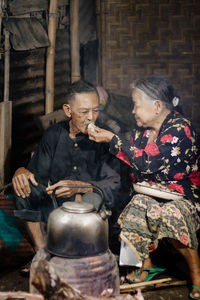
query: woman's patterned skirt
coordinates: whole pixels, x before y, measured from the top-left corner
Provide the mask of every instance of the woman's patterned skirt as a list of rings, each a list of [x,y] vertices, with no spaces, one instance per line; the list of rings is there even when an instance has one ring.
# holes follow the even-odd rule
[[[149,253],[157,248],[158,240],[165,238],[169,238],[177,240],[184,245],[190,248],[197,250],[198,248],[198,242],[196,234],[197,231],[200,227],[200,218],[197,213],[194,205],[187,199],[172,201],[166,201],[162,199],[157,199],[141,194],[136,194],[122,212],[118,220],[121,230],[120,237],[130,248],[136,256],[138,260],[143,260],[149,257]]]

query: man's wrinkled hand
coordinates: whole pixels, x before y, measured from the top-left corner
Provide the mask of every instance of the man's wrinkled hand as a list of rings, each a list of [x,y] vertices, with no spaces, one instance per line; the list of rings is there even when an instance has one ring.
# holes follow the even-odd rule
[[[92,192],[92,187],[90,188],[84,188],[80,187],[81,186],[86,185],[90,185],[89,183],[81,182],[82,181],[65,180],[61,180],[55,184],[48,187],[47,188],[46,190],[49,195],[51,195],[56,188],[55,195],[56,197],[61,198],[69,198],[75,194],[79,193],[83,193]],[[62,186],[64,185],[74,185],[79,186],[79,187],[72,187]]]
[[[35,179],[35,177],[33,173],[22,167],[18,169],[17,169],[12,179],[12,181],[13,187],[16,193],[19,197],[25,198],[29,196],[31,192],[30,186],[29,184],[29,180],[31,181],[33,185],[37,186],[38,184]]]

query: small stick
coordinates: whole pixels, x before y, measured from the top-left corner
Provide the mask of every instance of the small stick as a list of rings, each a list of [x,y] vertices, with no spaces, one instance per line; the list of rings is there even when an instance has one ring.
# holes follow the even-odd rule
[[[120,286],[120,292],[125,292],[135,290],[138,288],[148,286],[157,284],[165,282],[169,282],[173,280],[171,277],[167,277],[169,278],[157,279],[158,280],[153,280],[146,282],[141,282],[130,284],[124,284]]]

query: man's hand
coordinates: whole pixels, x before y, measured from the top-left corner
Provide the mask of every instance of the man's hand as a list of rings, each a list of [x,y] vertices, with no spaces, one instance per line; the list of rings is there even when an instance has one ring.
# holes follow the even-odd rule
[[[22,167],[17,169],[12,179],[13,187],[17,195],[22,197],[23,198],[28,197],[31,192],[30,186],[29,184],[29,180],[31,181],[33,185],[37,186],[38,184],[35,179],[35,177],[33,173]]]
[[[79,193],[89,193],[93,191],[92,186],[90,187],[92,188],[74,187],[62,187],[58,188],[57,187],[64,185],[70,185],[83,186],[85,185],[90,186],[91,184],[85,182],[79,181],[67,180],[63,180],[58,182],[57,183],[46,188],[47,193],[50,195],[53,193],[54,189],[57,188],[56,191],[55,193],[56,197],[61,198],[69,198],[73,195]]]

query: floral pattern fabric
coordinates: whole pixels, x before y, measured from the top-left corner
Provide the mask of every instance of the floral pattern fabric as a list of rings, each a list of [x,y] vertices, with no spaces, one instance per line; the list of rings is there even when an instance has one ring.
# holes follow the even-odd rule
[[[166,118],[163,123],[158,136],[154,142],[148,143],[149,131],[148,129],[133,132],[129,142],[119,136],[115,135],[110,144],[110,152],[112,153],[132,167],[132,172],[131,177],[133,182],[139,182],[144,181],[160,183],[173,190],[185,195],[185,197],[194,203],[199,213],[200,213],[200,173],[198,170],[198,164],[199,154],[198,141],[195,130],[193,128],[190,122],[180,114],[176,112],[171,112]]]
[[[195,131],[190,122],[180,114],[172,111],[166,118],[162,125],[157,139],[153,142],[148,143],[148,139],[150,131],[147,129],[133,132],[129,142],[119,136],[115,135],[110,143],[110,152],[112,153],[132,167],[132,171],[131,178],[133,182],[137,182],[146,181],[150,183],[158,183],[178,192],[185,195],[183,200],[171,201],[166,201],[139,194],[135,195],[120,216],[118,221],[121,227],[121,237],[134,253],[139,260],[143,260],[149,256],[149,252],[154,250],[157,246],[158,240],[165,237],[174,239],[179,241],[186,246],[195,249],[199,248],[196,233],[200,226],[200,197],[199,193],[200,189],[200,174],[198,170],[198,161],[199,155],[198,140]]]
[[[143,260],[149,257],[149,253],[156,249],[158,244],[158,240],[166,237],[174,239],[179,241],[187,247],[197,250],[198,248],[198,243],[196,234],[196,230],[200,228],[200,219],[194,206],[191,202],[186,200],[180,201],[168,201],[166,202],[158,201],[148,196],[137,193],[129,203],[121,214],[118,221],[121,227],[121,233],[120,235],[122,239],[130,248],[139,260]]]

